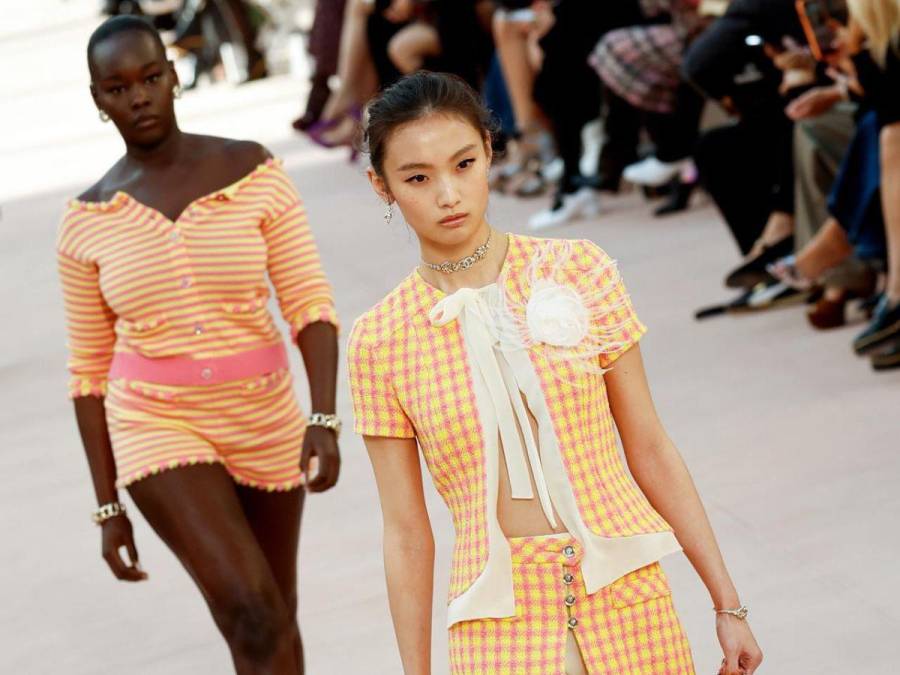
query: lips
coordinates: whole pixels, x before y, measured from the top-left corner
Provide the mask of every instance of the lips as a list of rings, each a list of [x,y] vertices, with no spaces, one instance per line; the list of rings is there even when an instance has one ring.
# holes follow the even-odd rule
[[[438,222],[443,225],[450,225],[457,224],[463,221],[468,215],[467,213],[463,213],[459,214],[453,214],[442,219]]]
[[[144,129],[152,127],[157,125],[159,121],[159,116],[155,115],[145,115],[139,117],[135,119],[134,123],[134,127],[140,129]]]

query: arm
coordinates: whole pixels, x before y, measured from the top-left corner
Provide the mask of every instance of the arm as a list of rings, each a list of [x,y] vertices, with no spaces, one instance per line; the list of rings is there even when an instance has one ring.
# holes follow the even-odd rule
[[[654,507],[671,525],[688,558],[705,584],[716,608],[735,608],[740,606],[739,596],[729,575],[704,508],[688,471],[676,447],[666,433],[657,415],[646,378],[639,347],[635,346],[625,352],[605,375],[611,409],[622,440],[628,465],[637,483]],[[726,658],[724,675],[738,675],[740,666],[752,674],[762,659],[762,654],[746,622],[729,615],[717,614],[717,630]]]
[[[57,259],[65,306],[69,353],[68,365],[71,374],[69,392],[74,404],[76,419],[89,466],[98,505],[119,501],[116,485],[116,470],[108,430],[103,396],[106,390],[106,377],[112,357],[115,335],[113,327],[115,316],[102,298],[97,268],[60,251]],[[146,578],[146,574],[140,570],[130,522],[124,514],[104,521],[102,529],[102,555],[117,578],[129,581],[138,581]],[[132,564],[126,565],[118,551],[123,545],[127,550]]]
[[[262,225],[261,231],[266,242],[268,271],[277,295],[282,315],[290,325],[303,359],[310,387],[312,412],[334,414],[338,355],[337,336],[337,318],[330,286],[322,268],[317,248],[301,201],[289,179],[279,168],[273,172],[272,196],[276,205],[274,215]],[[300,469],[308,475],[311,459],[315,456],[319,468],[307,485],[311,491],[320,492],[333,487],[339,478],[340,454],[334,432],[320,427],[309,427],[305,435]]]
[[[428,675],[431,671],[431,629],[434,553],[434,540],[424,498],[418,450],[414,439],[389,438],[366,436],[365,442],[373,468],[381,502],[384,532],[383,537],[384,562],[390,609],[405,675]]]
[[[308,325],[298,333],[297,340],[304,363],[310,388],[312,411],[333,415],[335,411],[336,382],[338,354],[337,331],[335,325],[320,320]],[[341,460],[335,432],[325,428],[309,426],[305,432],[303,451],[301,457],[301,471],[308,472],[311,457],[317,457],[318,471],[307,486],[312,492],[320,492],[332,488],[338,480]]]

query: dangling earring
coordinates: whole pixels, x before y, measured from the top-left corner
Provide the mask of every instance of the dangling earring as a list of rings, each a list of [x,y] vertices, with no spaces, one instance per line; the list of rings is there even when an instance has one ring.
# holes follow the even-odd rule
[[[181,98],[182,94],[182,88],[180,84],[175,84],[172,90],[173,96],[176,100],[177,99]]]
[[[100,109],[98,111],[98,115],[100,120],[105,123],[110,121],[110,117],[109,116],[104,110]]]
[[[387,202],[387,208],[383,217],[384,217],[385,224],[390,225],[393,217],[393,202]]]

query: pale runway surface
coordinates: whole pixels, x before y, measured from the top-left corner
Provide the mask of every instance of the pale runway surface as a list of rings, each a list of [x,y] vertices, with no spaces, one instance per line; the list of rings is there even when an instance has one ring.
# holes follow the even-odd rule
[[[898,572],[900,497],[900,374],[876,375],[849,351],[855,328],[814,335],[797,307],[697,324],[690,316],[695,307],[726,297],[720,279],[738,255],[716,213],[708,206],[662,222],[651,219],[649,206],[635,194],[607,199],[602,216],[548,233],[553,236],[592,238],[618,259],[640,315],[651,329],[642,344],[658,408],[697,482],[766,658],[760,674],[879,675],[897,672],[896,637],[900,624]],[[99,123],[87,93],[83,55],[94,3],[46,3],[46,13],[35,12],[32,28],[45,19],[56,27],[45,34],[5,34],[0,44],[3,61],[0,154],[0,264],[3,329],[0,335],[0,428],[2,435],[0,509],[0,673],[69,675],[229,673],[230,661],[197,590],[139,515],[132,517],[148,584],[124,585],[114,579],[99,556],[99,531],[88,521],[94,498],[65,389],[63,315],[53,255],[54,233],[65,201],[94,181],[121,151],[113,129]],[[342,345],[353,321],[416,265],[416,250],[402,221],[385,227],[380,204],[368,187],[360,167],[347,164],[345,153],[320,151],[290,133],[289,120],[298,112],[303,83],[283,77],[240,88],[216,87],[190,93],[178,104],[186,130],[261,140],[282,157],[305,198],[344,323]],[[377,496],[362,441],[349,430],[343,438],[344,469],[337,489],[307,501],[301,549],[301,619],[310,675],[400,673],[384,589]],[[683,555],[665,560],[700,675],[714,674],[720,659],[709,598]],[[429,502],[438,544],[434,630],[434,673],[447,673],[444,600],[452,532],[445,508],[429,485]],[[525,218],[538,204],[494,197],[489,217],[501,229],[523,233]],[[338,409],[349,428],[352,416],[343,368]],[[306,397],[298,356],[293,357],[300,395]]]

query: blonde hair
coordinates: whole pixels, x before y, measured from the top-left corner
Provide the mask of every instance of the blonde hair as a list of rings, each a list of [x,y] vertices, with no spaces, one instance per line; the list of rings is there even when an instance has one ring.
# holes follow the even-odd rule
[[[857,22],[867,38],[870,50],[874,59],[879,65],[884,66],[889,47],[897,50],[900,39],[900,0],[846,0],[851,18]]]

